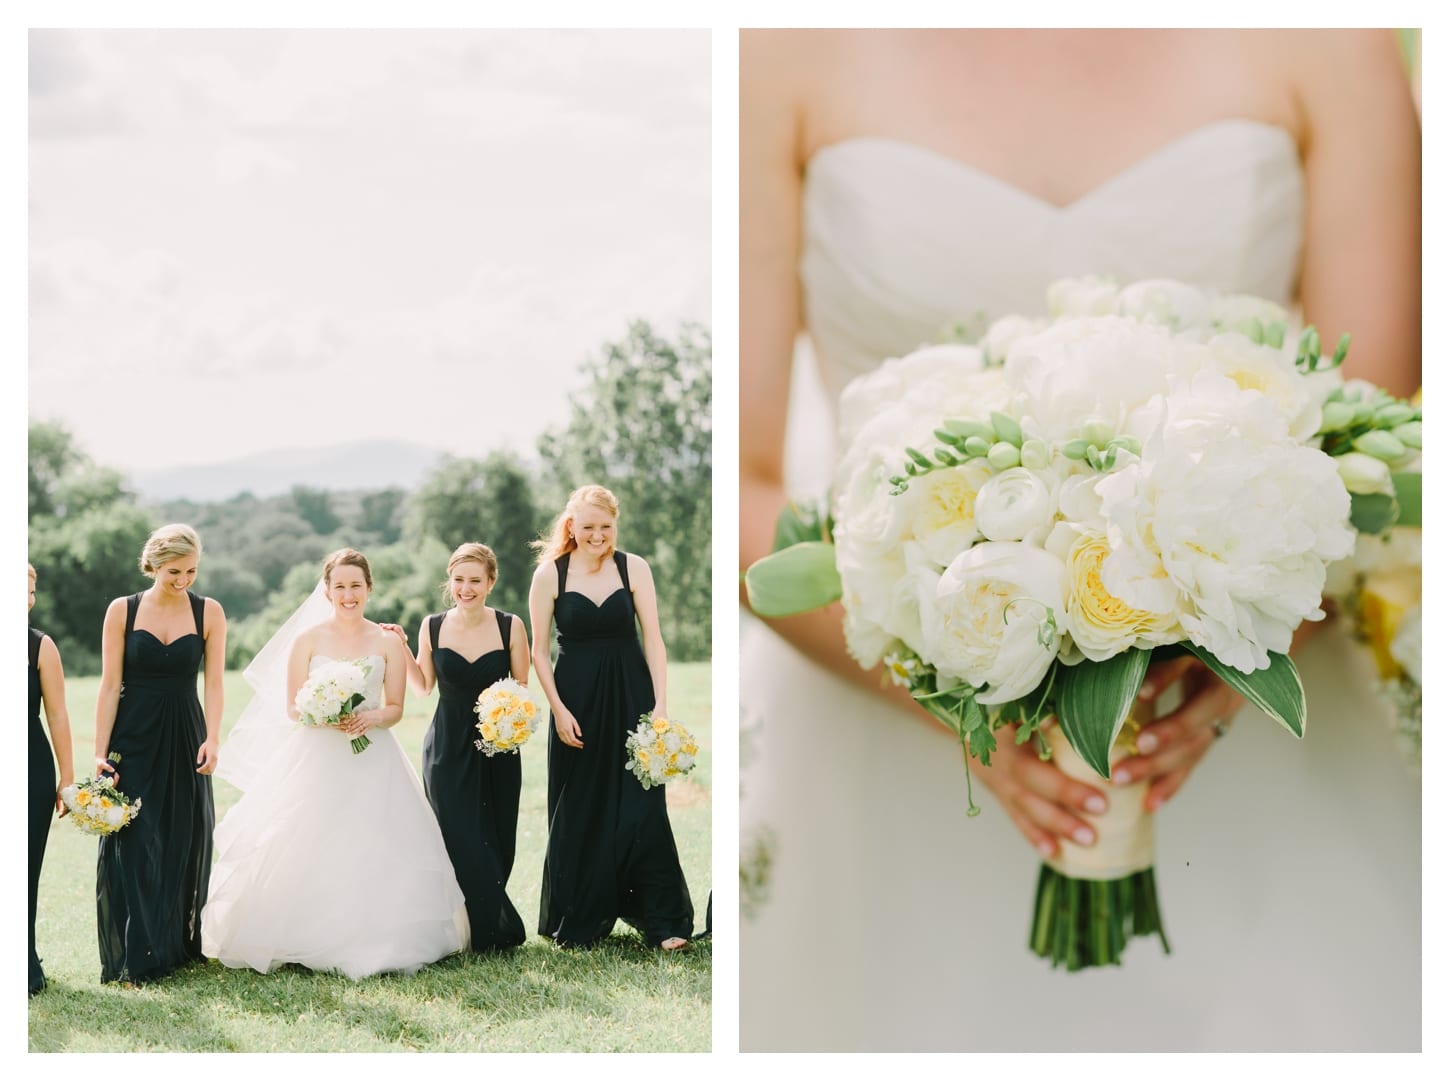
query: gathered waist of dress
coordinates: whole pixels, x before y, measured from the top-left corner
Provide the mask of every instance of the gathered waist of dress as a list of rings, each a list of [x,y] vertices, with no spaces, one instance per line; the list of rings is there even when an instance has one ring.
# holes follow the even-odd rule
[[[164,674],[128,676],[124,681],[121,690],[123,696],[127,690],[146,688],[196,693],[197,675],[193,673],[181,673],[179,674]]]

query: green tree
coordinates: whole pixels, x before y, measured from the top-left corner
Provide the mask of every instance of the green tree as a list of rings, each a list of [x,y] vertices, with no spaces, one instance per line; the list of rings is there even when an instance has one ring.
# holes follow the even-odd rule
[[[331,494],[324,490],[297,485],[291,489],[291,499],[296,513],[311,526],[314,532],[320,535],[331,534],[339,528],[341,521],[333,510]]]
[[[711,347],[708,329],[687,323],[673,341],[660,336],[645,321],[633,321],[624,340],[606,345],[600,357],[586,365],[589,387],[571,398],[572,414],[564,429],[544,435],[538,446],[551,496],[549,509],[562,508],[569,492],[580,484],[599,483],[611,489],[620,500],[619,546],[644,557],[651,565],[659,599],[662,630],[672,657],[683,660],[707,658],[710,654],[711,486]]]
[[[492,548],[499,562],[499,576],[489,604],[527,616],[527,597],[534,559],[529,543],[537,536],[541,523],[528,470],[513,452],[494,451],[482,460],[446,457],[424,481],[409,503],[407,535],[414,540],[433,538],[444,548],[442,559],[429,570],[437,583],[445,578],[448,554],[461,543],[478,540]]]
[[[359,530],[377,537],[382,544],[391,545],[400,538],[402,530],[402,516],[407,494],[402,488],[389,488],[364,494],[361,499],[360,508],[356,523]]]

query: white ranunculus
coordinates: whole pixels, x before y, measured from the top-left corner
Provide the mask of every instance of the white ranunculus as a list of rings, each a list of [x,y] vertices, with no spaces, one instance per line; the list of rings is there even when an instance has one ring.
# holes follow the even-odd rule
[[[980,689],[976,698],[984,704],[999,704],[1017,699],[1037,688],[1057,654],[1061,642],[1067,571],[1061,561],[1042,549],[1016,542],[984,542],[963,553],[947,568],[938,585],[934,611],[925,614],[927,647],[921,655],[943,675],[954,676]]]
[[[1054,318],[1105,315],[1113,311],[1117,301],[1118,289],[1116,281],[1110,277],[1092,276],[1057,280],[1049,285],[1047,292],[1049,314]]]
[[[1156,428],[1145,441],[1143,457],[1097,482],[1111,553],[1102,563],[1101,580],[1112,594],[1134,608],[1161,613],[1170,594],[1176,594],[1176,611],[1188,638],[1245,673],[1268,665],[1268,652],[1285,652],[1300,621],[1319,619],[1326,564],[1352,551],[1355,533],[1348,523],[1348,496],[1330,457],[1290,439],[1284,419],[1271,401],[1210,373],[1203,373],[1164,401]]]
[[[1207,327],[1210,317],[1210,299],[1206,292],[1180,282],[1164,279],[1153,279],[1136,282],[1122,289],[1117,300],[1116,313],[1130,318],[1163,325],[1173,330],[1184,330]]]
[[[975,522],[982,535],[991,541],[1019,541],[1035,533],[1045,536],[1057,512],[1056,477],[1048,472],[1040,473],[1020,466],[1005,470],[988,479],[977,493],[975,507]]]

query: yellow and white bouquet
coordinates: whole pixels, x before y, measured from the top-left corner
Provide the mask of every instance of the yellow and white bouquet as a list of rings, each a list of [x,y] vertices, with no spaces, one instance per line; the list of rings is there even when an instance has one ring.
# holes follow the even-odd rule
[[[298,723],[311,727],[340,727],[343,717],[349,716],[366,698],[366,681],[372,667],[371,662],[364,660],[329,661],[315,669],[297,693],[294,704],[298,714]],[[350,740],[353,754],[362,752],[372,742],[365,733]]]
[[[674,777],[683,776],[693,769],[698,755],[698,746],[694,738],[684,726],[665,717],[643,714],[638,725],[627,737],[625,768],[634,774],[645,789],[664,783]]]
[[[135,819],[141,810],[142,799],[131,799],[116,788],[114,779],[109,775],[102,775],[62,788],[60,795],[69,812],[68,816],[76,827],[84,832],[102,836],[115,833]],[[122,756],[113,752],[109,757],[110,761],[119,762]]]
[[[476,726],[482,738],[473,742],[476,748],[491,757],[497,754],[516,753],[540,725],[541,715],[529,697],[525,687],[512,678],[505,678],[494,683],[480,693],[474,708],[479,720]]]
[[[839,401],[840,445],[829,516],[783,514],[772,553],[746,572],[750,604],[760,616],[781,617],[842,601],[847,649],[865,669],[880,665],[955,736],[964,754],[988,764],[1003,725],[1020,745],[1036,736],[1041,754],[1103,778],[1132,744],[1126,726],[1151,659],[1189,653],[1296,737],[1304,735],[1305,695],[1287,648],[1300,621],[1319,620],[1327,566],[1352,552],[1356,536],[1419,520],[1419,477],[1406,472],[1422,440],[1420,408],[1338,374],[1349,340],[1327,356],[1313,327],[1292,334],[1288,312],[1257,297],[1215,295],[1178,282],[1157,279],[1120,287],[1104,278],[1056,282],[1048,291],[1048,319],[1007,316],[989,327],[980,346],[936,345],[885,363],[848,384]],[[1127,935],[1163,934],[1152,871],[1151,819],[1130,790],[1118,790],[1116,802],[1135,804],[1119,850],[1102,835],[1090,855],[1070,844],[1040,875],[1031,948],[1070,969],[1117,963]]]

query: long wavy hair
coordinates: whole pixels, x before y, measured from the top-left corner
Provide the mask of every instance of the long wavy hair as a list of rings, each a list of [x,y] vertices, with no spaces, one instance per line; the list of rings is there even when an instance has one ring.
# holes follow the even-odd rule
[[[573,519],[588,506],[605,511],[617,520],[619,512],[618,500],[609,490],[599,485],[586,485],[575,490],[570,496],[564,509],[551,526],[532,546],[538,550],[538,564],[552,562],[574,550],[577,546],[572,530]]]

